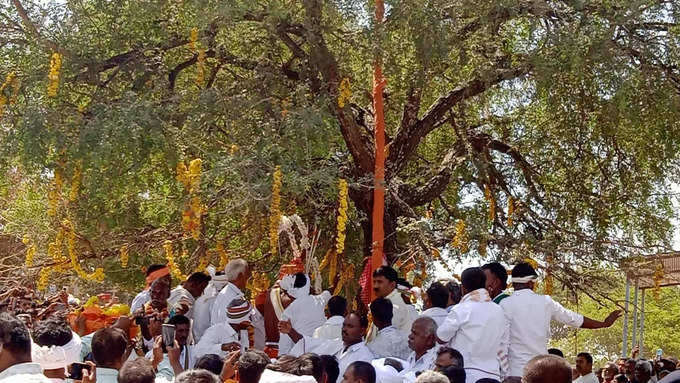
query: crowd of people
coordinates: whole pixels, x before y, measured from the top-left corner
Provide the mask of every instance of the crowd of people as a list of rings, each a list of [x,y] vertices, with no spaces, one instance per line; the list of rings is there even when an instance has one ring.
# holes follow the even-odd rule
[[[616,310],[601,322],[569,310],[548,296],[533,292],[539,276],[530,264],[522,263],[513,266],[508,287],[508,271],[499,262],[466,269],[460,276],[460,284],[453,280],[435,281],[414,299],[409,284],[389,265],[376,269],[372,275],[373,300],[364,311],[349,310],[350,304],[343,296],[333,296],[327,291],[312,292],[310,277],[300,270],[281,274],[273,288],[256,294],[246,291],[252,270],[244,259],[231,260],[223,272],[194,273],[173,289],[169,267],[155,264],[146,271],[146,288],[132,299],[130,316],[121,315],[113,322],[89,334],[80,317],[69,323],[65,315],[79,302],[64,292],[46,300],[41,308],[28,295],[13,296],[0,305],[0,383],[74,381],[88,383],[214,382],[263,383],[287,382],[356,383],[482,383],[503,382],[547,383],[680,382],[677,359],[657,357],[654,361],[625,357],[594,371],[592,355],[580,352],[572,366],[557,349],[548,349],[551,320],[586,330],[610,327],[622,313]]]

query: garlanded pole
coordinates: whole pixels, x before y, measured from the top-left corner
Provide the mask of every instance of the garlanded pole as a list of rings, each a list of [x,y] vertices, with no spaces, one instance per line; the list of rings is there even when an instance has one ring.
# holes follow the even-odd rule
[[[382,71],[382,57],[380,49],[380,45],[382,30],[382,26],[384,15],[384,4],[383,0],[375,0],[375,53],[373,87],[373,103],[375,118],[375,128],[374,132],[375,138],[375,157],[374,180],[373,210],[372,221],[372,240],[371,271],[375,270],[383,264],[385,259],[383,251],[384,235],[384,228],[383,224],[385,204],[384,198],[385,194],[385,128],[383,104],[383,90],[386,84]],[[371,291],[371,301],[375,298],[372,288],[372,282],[367,285]]]

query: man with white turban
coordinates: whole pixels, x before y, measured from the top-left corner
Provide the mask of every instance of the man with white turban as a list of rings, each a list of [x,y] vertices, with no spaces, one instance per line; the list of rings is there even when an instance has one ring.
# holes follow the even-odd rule
[[[506,375],[509,382],[520,382],[524,368],[531,359],[539,355],[547,354],[547,342],[550,336],[550,324],[552,320],[577,328],[592,329],[610,327],[621,314],[620,310],[614,311],[602,322],[588,318],[582,315],[567,309],[547,295],[541,295],[533,292],[534,285],[539,277],[533,267],[527,263],[519,263],[513,268],[511,281],[514,289],[513,294],[500,302],[506,320],[507,332],[509,336],[508,355],[509,370]],[[465,360],[466,368],[469,363]]]
[[[198,343],[195,348],[194,356],[197,361],[201,357],[208,354],[216,354],[223,358],[226,357],[229,352],[239,350],[243,353],[251,347],[248,330],[251,325],[252,308],[250,303],[243,299],[237,298],[230,303],[227,309],[227,321],[212,326],[205,331],[204,335]]]
[[[303,273],[298,273],[293,275],[286,275],[279,283],[280,288],[289,296],[294,300],[283,312],[282,317],[282,321],[289,322],[296,331],[303,336],[312,336],[315,330],[326,322],[324,309],[331,297],[331,292],[325,291],[318,295],[310,295],[310,281],[308,276]],[[294,343],[287,334],[281,334],[279,342],[279,355],[286,355],[292,348]]]
[[[81,349],[81,339],[77,334],[73,333],[65,320],[56,318],[51,318],[37,323],[33,331],[33,343],[31,347],[32,361],[39,364],[43,370],[43,374],[53,383],[62,382],[66,382],[66,370],[69,365],[79,360]]]

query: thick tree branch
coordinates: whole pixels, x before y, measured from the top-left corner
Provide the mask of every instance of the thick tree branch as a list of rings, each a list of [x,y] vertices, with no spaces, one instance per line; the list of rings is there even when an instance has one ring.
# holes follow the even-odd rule
[[[28,15],[28,13],[19,0],[11,0],[14,6],[28,31],[35,36],[42,45],[53,52],[68,53],[64,51],[65,50],[60,49],[58,45],[52,41],[43,37],[33,22]]]
[[[443,119],[446,113],[459,103],[482,93],[494,86],[504,81],[517,78],[528,73],[532,67],[525,63],[509,69],[497,69],[490,73],[486,73],[458,87],[436,101],[429,109],[422,118],[412,125],[400,128],[391,146],[388,161],[388,169],[393,176],[399,173],[416,150],[421,140],[429,133],[436,128],[438,123]]]
[[[305,19],[306,39],[309,45],[310,52],[309,57],[310,65],[321,74],[327,89],[321,89],[320,79],[314,74],[310,79],[312,90],[317,89],[321,92],[326,92],[329,97],[329,106],[338,119],[343,137],[354,160],[357,169],[362,175],[373,171],[374,162],[372,149],[369,145],[369,141],[361,133],[360,129],[348,107],[340,108],[336,100],[339,93],[338,90],[340,79],[337,61],[325,42],[322,29],[322,14],[323,2],[319,0],[303,0],[306,15]]]

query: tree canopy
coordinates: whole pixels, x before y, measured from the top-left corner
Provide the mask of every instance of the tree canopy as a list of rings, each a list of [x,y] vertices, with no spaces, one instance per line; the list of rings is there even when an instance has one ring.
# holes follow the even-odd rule
[[[245,256],[265,271],[274,270],[286,257],[267,257],[272,176],[277,165],[282,170],[281,211],[297,213],[320,232],[320,253],[334,246],[338,178],[348,179],[351,202],[344,260],[358,264],[370,248],[373,157],[371,90],[372,62],[377,49],[384,59],[387,137],[385,247],[389,260],[424,270],[447,248],[451,263],[458,257],[486,257],[510,261],[530,257],[572,289],[583,285],[583,270],[671,247],[672,183],[677,182],[678,151],[680,144],[677,2],[661,0],[562,0],[388,1],[386,19],[378,35],[371,19],[371,3],[353,0],[175,1],[75,0],[40,2],[13,0],[0,3],[0,75],[6,78],[0,124],[3,232],[37,246],[33,275],[45,266],[68,263],[67,248],[86,261],[84,273],[104,265],[111,280],[125,281],[128,273],[114,265],[124,245],[134,264],[162,260],[167,239],[186,273],[201,263],[202,257],[219,254],[218,243],[234,256]],[[200,186],[186,188],[177,175],[198,157]],[[24,260],[10,257],[8,267]],[[603,278],[590,274],[593,285]]]

